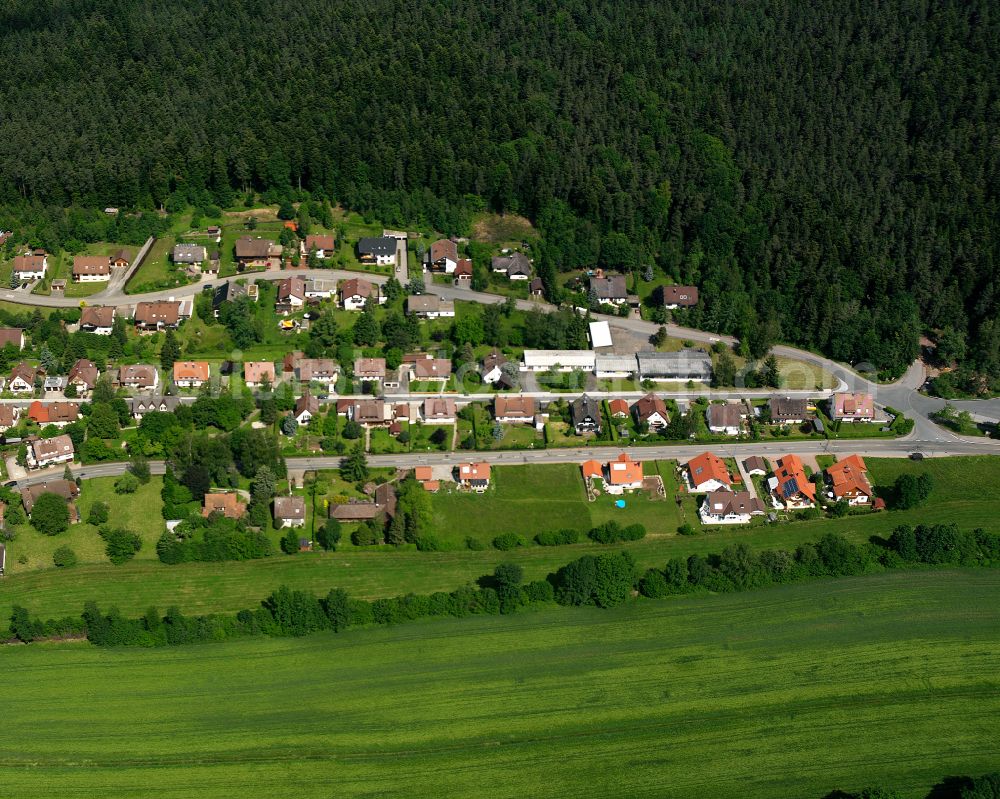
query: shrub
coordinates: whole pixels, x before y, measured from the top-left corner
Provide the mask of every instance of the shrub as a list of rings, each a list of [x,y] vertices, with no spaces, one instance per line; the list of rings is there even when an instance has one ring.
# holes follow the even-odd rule
[[[697,535],[699,531],[697,527],[689,523],[684,523],[677,528],[678,534],[684,536],[690,536]]]
[[[109,518],[109,507],[106,503],[98,501],[91,506],[87,519],[88,523],[93,525],[98,526],[107,522]]]
[[[59,546],[53,553],[53,562],[56,567],[62,568],[75,566],[78,561],[76,554],[73,550],[66,546]]]
[[[45,492],[40,495],[32,507],[31,520],[32,525],[40,532],[47,535],[55,535],[66,530],[69,525],[69,513],[66,501],[59,495],[49,492]]]
[[[442,546],[438,539],[432,536],[424,535],[417,538],[415,542],[418,551],[427,552],[440,551]]]
[[[641,594],[646,597],[656,599],[666,597],[670,592],[668,584],[663,572],[657,569],[649,569],[639,581],[638,589]]]
[[[524,545],[524,542],[521,536],[512,532],[509,532],[498,535],[493,539],[492,544],[495,549],[502,551],[508,551]]]
[[[101,529],[100,534],[105,541],[106,545],[105,551],[110,561],[115,565],[121,565],[132,559],[141,547],[141,539],[135,532],[122,528],[111,529],[106,527]]]
[[[557,531],[549,531],[540,533],[535,536],[536,543],[541,546],[555,546],[572,544],[577,543],[579,536],[579,532],[574,529],[565,528]]]
[[[529,602],[550,602],[554,601],[554,589],[551,583],[545,580],[531,582],[524,586],[524,592]]]
[[[337,545],[340,541],[342,536],[341,526],[339,520],[332,518],[328,518],[322,527],[317,531],[316,536],[317,542],[319,546],[326,550],[335,550]]]
[[[138,490],[140,483],[140,479],[128,471],[117,479],[114,484],[114,489],[117,494],[130,494],[134,493]]]
[[[467,549],[473,551],[482,551],[486,549],[485,544],[479,539],[472,537],[466,537],[465,544]]]
[[[621,541],[630,541],[642,539],[647,534],[644,526],[640,524],[634,524],[623,528],[616,521],[610,521],[588,531],[588,537],[597,542],[606,544]]]

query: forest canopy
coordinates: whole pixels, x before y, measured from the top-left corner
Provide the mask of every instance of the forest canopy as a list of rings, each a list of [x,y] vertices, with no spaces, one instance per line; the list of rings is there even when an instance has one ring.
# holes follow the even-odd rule
[[[537,259],[550,297],[556,293],[554,272],[597,263],[621,268],[655,264],[673,279],[700,285],[703,302],[682,321],[726,333],[797,343],[897,373],[915,356],[921,331],[946,331],[973,370],[1000,375],[998,285],[1000,158],[998,82],[1000,15],[988,0],[794,3],[787,0],[551,0],[505,3],[362,0],[187,0],[11,0],[0,11],[0,223],[69,206],[143,208],[232,203],[235,193],[253,190],[277,197],[319,196],[392,224],[426,224],[446,233],[464,233],[479,210],[514,211],[534,219],[545,240]]]

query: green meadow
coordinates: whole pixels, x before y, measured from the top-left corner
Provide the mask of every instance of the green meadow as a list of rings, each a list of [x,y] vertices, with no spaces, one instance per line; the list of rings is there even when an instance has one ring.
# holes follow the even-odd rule
[[[494,470],[496,489],[482,496],[438,494],[433,500],[435,527],[453,551],[417,552],[411,547],[396,550],[357,548],[345,542],[338,551],[275,556],[257,561],[164,565],[155,560],[155,543],[159,529],[159,480],[145,488],[140,501],[120,502],[110,491],[111,478],[85,482],[80,504],[85,514],[95,493],[110,501],[112,522],[125,521],[143,534],[144,546],[134,561],[117,568],[106,561],[96,529],[84,524],[52,539],[28,529],[7,545],[8,574],[0,584],[0,627],[5,626],[13,604],[25,605],[33,614],[51,618],[79,614],[87,600],[96,599],[136,616],[153,604],[163,610],[175,604],[187,613],[230,612],[253,606],[280,584],[324,594],[335,585],[362,599],[454,589],[492,571],[502,560],[520,563],[528,579],[540,579],[581,554],[629,549],[640,567],[661,566],[672,557],[719,552],[734,541],[744,541],[754,549],[793,549],[801,543],[816,541],[828,532],[837,532],[858,543],[889,535],[898,524],[953,522],[965,530],[980,526],[995,531],[1000,507],[1000,457],[928,459],[919,463],[901,459],[872,459],[867,462],[876,485],[890,485],[902,471],[932,473],[935,485],[927,505],[915,509],[781,524],[708,529],[693,536],[676,535],[678,507],[673,502],[631,498],[625,511],[616,510],[607,497],[588,504],[575,466],[502,467]],[[584,539],[577,545],[554,547],[529,546],[503,553],[489,548],[477,551],[459,549],[468,535],[487,543],[497,534],[511,529],[529,539],[538,531],[573,527],[583,531],[609,518],[646,524],[651,533],[643,540],[604,547]],[[62,571],[51,567],[51,549],[68,542],[86,563]],[[671,494],[672,461],[656,463]],[[22,566],[17,557],[29,553],[29,564]]]
[[[99,650],[83,642],[7,647],[0,657],[5,675],[4,731],[0,749],[5,795],[21,797],[274,797],[581,797],[737,798],[816,797],[879,782],[915,799],[946,775],[983,773],[996,767],[996,720],[1000,711],[1000,614],[1000,572],[951,570],[895,573],[781,587],[752,593],[639,602],[610,611],[556,609],[505,617],[453,619],[292,639],[256,639],[160,650]]]

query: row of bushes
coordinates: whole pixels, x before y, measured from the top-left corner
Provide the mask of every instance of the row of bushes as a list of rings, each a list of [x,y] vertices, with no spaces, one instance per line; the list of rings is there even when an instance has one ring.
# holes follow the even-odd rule
[[[635,524],[622,527],[617,521],[609,521],[588,531],[587,537],[596,542],[604,544],[639,540],[645,537],[647,530],[642,524]],[[533,541],[540,546],[558,546],[578,543],[581,534],[575,529],[565,528],[555,531],[549,531],[536,534]],[[524,540],[519,534],[508,532],[495,537],[492,542],[494,548],[505,551],[526,545]]]
[[[908,564],[1000,566],[1000,536],[978,529],[968,532],[959,531],[955,525],[898,526],[889,538],[858,546],[831,532],[814,544],[802,543],[793,553],[782,550],[755,552],[743,541],[729,546],[722,553],[671,559],[663,569],[651,568],[640,576],[630,552],[585,555],[550,574],[546,580],[524,583],[520,566],[509,563],[499,565],[492,574],[479,579],[476,585],[428,595],[410,595],[367,601],[354,599],[338,588],[322,598],[282,586],[256,608],[243,610],[234,615],[185,616],[173,607],[163,618],[154,608],[138,619],[124,618],[116,609],[102,614],[94,603],[88,603],[81,621],[69,619],[44,622],[31,619],[25,609],[16,606],[11,621],[11,634],[23,641],[85,632],[93,644],[104,646],[160,646],[252,635],[301,635],[324,629],[338,631],[347,627],[399,623],[424,617],[511,613],[528,604],[555,602],[562,605],[612,607],[628,602],[635,591],[648,599],[701,591],[732,592],[826,576],[842,576],[903,567]]]

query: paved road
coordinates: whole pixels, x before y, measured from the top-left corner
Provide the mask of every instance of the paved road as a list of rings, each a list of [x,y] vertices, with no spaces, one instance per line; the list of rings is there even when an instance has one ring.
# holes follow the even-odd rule
[[[637,460],[674,459],[684,461],[708,448],[721,455],[740,459],[755,454],[773,458],[792,452],[799,454],[860,454],[865,457],[907,457],[916,451],[930,457],[984,454],[1000,454],[1000,442],[986,439],[957,439],[942,443],[906,439],[807,440],[717,443],[703,446],[678,444],[639,447],[593,446],[579,448],[486,452],[448,452],[372,455],[367,458],[370,466],[408,468],[420,465],[453,465],[465,460],[485,461],[495,465],[562,463],[579,463],[588,459],[608,460],[624,450]],[[342,460],[339,456],[308,456],[285,459],[290,470],[336,469]],[[73,475],[85,478],[116,476],[121,474],[127,469],[127,462],[117,462],[73,467]],[[20,486],[61,478],[64,468],[60,466],[40,473],[33,473],[19,482]],[[163,461],[150,461],[151,473],[162,474],[165,470]]]

